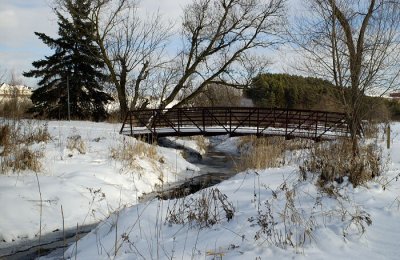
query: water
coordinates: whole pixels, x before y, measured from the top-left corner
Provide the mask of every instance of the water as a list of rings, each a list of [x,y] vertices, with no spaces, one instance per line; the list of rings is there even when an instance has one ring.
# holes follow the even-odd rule
[[[239,157],[216,151],[211,147],[207,153],[202,156],[195,151],[183,147],[177,144],[172,142],[168,140],[160,143],[163,146],[184,150],[184,154],[187,160],[196,165],[200,168],[199,175],[181,182],[174,183],[167,186],[162,190],[155,191],[151,193],[144,195],[140,198],[140,202],[148,201],[157,198],[165,200],[183,197],[203,189],[217,184],[233,176],[237,173],[236,169],[236,165],[239,161]],[[76,241],[76,229],[65,230],[65,242],[62,231],[58,230],[50,234],[43,235],[39,245],[38,240],[31,240],[22,242],[8,247],[0,248],[0,259],[15,260],[21,259],[28,260],[37,258],[39,256],[44,256],[57,259],[62,259],[64,249]],[[80,227],[78,237],[82,237],[91,231],[98,224],[94,224],[83,227]]]
[[[0,259],[15,260],[29,260],[34,259],[40,256],[46,255],[57,249],[62,260],[63,250],[64,249],[76,241],[76,239],[82,237],[88,233],[98,225],[96,224],[89,225],[80,227],[78,232],[74,229],[69,229],[64,231],[64,236],[62,230],[57,230],[51,233],[42,235],[40,243],[38,239],[33,239],[16,243],[11,245],[0,248]]]
[[[140,198],[141,203],[155,198],[159,198],[165,200],[183,197],[203,189],[217,184],[233,176],[237,173],[237,165],[239,162],[239,155],[233,155],[222,152],[216,151],[211,146],[205,155],[201,156],[196,152],[192,150],[171,144],[171,141],[167,141],[166,143],[162,142],[163,146],[171,147],[185,150],[184,154],[187,160],[200,168],[199,175],[181,182],[177,182],[167,186],[160,190],[145,195]]]

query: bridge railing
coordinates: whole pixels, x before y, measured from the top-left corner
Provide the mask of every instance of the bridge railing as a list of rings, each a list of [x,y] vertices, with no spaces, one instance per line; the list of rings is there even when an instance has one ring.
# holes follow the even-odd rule
[[[233,135],[254,134],[259,136],[264,135],[279,135],[287,137],[302,137],[314,139],[319,139],[331,136],[347,136],[349,131],[345,113],[292,109],[245,107],[195,107],[193,108],[176,108],[163,110],[157,109],[136,110],[131,111],[127,114],[121,129],[121,133],[133,136],[137,136],[149,134],[156,136],[162,136],[173,135],[177,136],[201,134],[204,135],[227,134]]]

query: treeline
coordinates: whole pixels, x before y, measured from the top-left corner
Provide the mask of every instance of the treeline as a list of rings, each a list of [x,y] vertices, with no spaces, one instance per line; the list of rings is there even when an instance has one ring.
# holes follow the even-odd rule
[[[245,93],[248,98],[251,98],[256,106],[270,107],[294,108],[299,109],[324,109],[334,110],[338,109],[337,103],[339,98],[339,90],[332,84],[328,81],[317,78],[285,74],[261,74],[254,78],[251,87],[246,90]]]
[[[256,106],[267,107],[275,107],[295,109],[302,109],[325,110],[342,112],[344,107],[342,101],[344,96],[349,94],[347,90],[338,88],[330,82],[319,78],[285,74],[275,74],[268,73],[261,74],[254,78],[250,87],[245,90],[245,95],[252,100]],[[400,105],[397,101],[389,100],[379,97],[374,97],[364,96],[362,107],[363,114],[364,119],[378,119],[385,120],[391,117],[400,118]]]

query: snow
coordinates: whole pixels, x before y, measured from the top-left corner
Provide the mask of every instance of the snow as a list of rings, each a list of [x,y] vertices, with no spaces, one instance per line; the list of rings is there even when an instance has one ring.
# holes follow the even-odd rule
[[[64,122],[49,121],[47,126],[53,141],[37,145],[46,155],[42,158],[43,170],[38,176],[43,201],[42,210],[42,234],[48,233],[60,228],[62,222],[61,211],[61,205],[63,207],[66,229],[75,228],[77,223],[81,226],[98,222],[116,210],[125,206],[136,204],[140,195],[153,190],[155,184],[160,184],[160,177],[165,182],[178,181],[196,174],[198,167],[189,163],[183,159],[180,153],[176,150],[158,147],[157,151],[165,163],[152,162],[147,158],[137,158],[138,170],[132,170],[124,169],[122,164],[110,158],[110,150],[125,142],[132,144],[138,141],[118,134],[120,124],[95,123],[78,121]],[[0,214],[0,241],[8,242],[34,238],[39,233],[40,207],[40,200],[36,175],[32,172],[25,172],[18,174],[0,174],[0,202],[2,206],[2,214]],[[80,136],[86,146],[86,154],[81,154],[76,149],[72,151],[66,148],[69,136]],[[7,245],[0,242],[0,248]]]
[[[200,147],[197,141],[192,139],[193,138],[184,138],[170,137],[166,137],[167,139],[173,143],[186,149],[194,151],[202,155],[205,154],[206,150],[205,152],[204,147]],[[209,140],[207,139],[203,140],[206,142]]]
[[[293,248],[288,245],[276,246],[270,244],[279,243],[278,238],[271,238],[270,242],[265,235],[257,241],[253,238],[260,228],[248,219],[256,216],[258,204],[254,196],[254,183],[260,181],[261,185],[267,184],[269,189],[261,188],[259,195],[262,201],[267,198],[272,200],[272,190],[279,191],[284,180],[289,184],[296,183],[296,167],[283,167],[285,168],[265,170],[258,175],[254,173],[242,173],[216,187],[232,201],[236,209],[235,217],[230,221],[224,220],[210,228],[199,229],[188,225],[172,224],[164,223],[167,212],[176,201],[154,201],[128,208],[107,219],[88,235],[79,241],[77,255],[79,259],[107,259],[115,254],[115,244],[117,244],[117,259],[169,259],[173,257],[179,259],[211,259],[219,253],[223,254],[223,259],[255,259],[259,257],[289,258],[304,259],[335,259],[339,258],[354,259],[397,259],[400,225],[398,221],[399,215],[399,208],[389,206],[394,201],[395,197],[382,194],[390,194],[376,187],[349,190],[353,201],[343,209],[355,214],[357,206],[371,213],[372,225],[368,227],[365,223],[367,230],[365,234],[359,234],[357,226],[346,227],[349,221],[349,216],[342,222],[341,208],[334,199],[322,198],[320,208],[313,214],[316,227],[311,237],[307,237],[304,248]],[[301,218],[307,219],[308,210],[314,205],[318,193],[313,183],[306,183],[297,189],[299,198],[298,205]],[[273,209],[282,212],[285,207],[285,200],[276,199]],[[75,254],[75,246],[71,246],[65,255],[72,258]],[[185,199],[201,196],[202,191]],[[281,223],[277,227],[282,233],[284,229]],[[292,230],[301,233],[301,227]],[[347,236],[343,237],[343,232],[348,232]],[[118,239],[116,243],[116,231]]]
[[[400,123],[393,123],[391,148],[387,151],[384,140],[377,140],[378,144],[384,147],[388,164],[384,175],[366,185],[354,188],[346,181],[338,186],[340,196],[336,199],[323,194],[315,185],[316,179],[311,176],[304,181],[300,177],[298,166],[294,163],[284,167],[242,172],[215,186],[180,199],[170,200],[153,200],[138,204],[138,198],[142,193],[151,191],[155,184],[162,185],[158,179],[161,175],[166,182],[174,182],[196,174],[197,167],[185,161],[177,150],[165,148],[157,148],[158,153],[164,158],[163,163],[139,156],[137,160],[142,169],[135,171],[128,171],[122,168],[122,164],[110,158],[110,149],[117,144],[125,142],[134,143],[135,139],[118,135],[119,125],[114,124],[77,122],[48,122],[49,130],[53,138],[52,142],[43,145],[45,152],[45,170],[38,175],[43,199],[42,234],[60,227],[61,219],[60,205],[64,208],[65,221],[69,227],[100,221],[99,225],[87,235],[68,248],[64,257],[83,259],[254,259],[258,258],[303,259],[398,259],[400,235],[400,182],[396,178],[400,172]],[[39,197],[36,177],[32,172],[18,175],[0,175],[0,202],[3,207],[0,216],[0,238],[8,242],[26,237],[32,238],[39,232]],[[180,209],[176,217],[188,217],[188,211],[196,212],[192,205],[201,199],[215,193],[216,189],[226,196],[225,205],[229,202],[235,209],[233,218],[228,220],[221,204],[216,203],[219,214],[217,223],[209,227],[201,227],[198,223],[185,220],[185,224],[169,223],[166,218],[173,216],[172,211]],[[239,139],[222,136],[211,142],[219,152],[236,153]],[[68,136],[79,134],[87,145],[87,152],[83,154],[65,148]],[[264,233],[260,225],[267,214],[275,220],[270,223],[264,223]],[[179,140],[180,144],[196,150],[196,143]]]
[[[256,127],[238,127],[230,129],[228,125],[220,127],[222,126],[213,127],[207,126],[202,128],[189,126],[184,126],[172,128],[164,127],[166,128],[161,128],[149,129],[145,127],[135,127],[131,130],[126,130],[126,127],[123,131],[124,134],[136,136],[151,134],[153,130],[158,134],[166,134],[175,135],[178,133],[189,133],[194,135],[199,134],[205,133],[217,135],[224,135],[229,134],[233,135],[254,134],[254,135],[258,134],[266,136],[291,136],[311,139],[316,137],[326,139],[334,139],[338,137],[344,137],[349,136],[347,132],[340,128],[335,129],[327,130],[323,127],[319,127],[316,131],[311,131],[308,129],[301,129],[294,125],[288,127],[288,129],[275,127],[268,127],[264,129],[259,129]]]

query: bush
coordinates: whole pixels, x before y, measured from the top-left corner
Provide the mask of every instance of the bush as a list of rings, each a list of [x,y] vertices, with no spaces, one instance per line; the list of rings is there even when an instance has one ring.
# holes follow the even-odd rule
[[[35,121],[7,121],[2,122],[0,126],[0,149],[0,166],[2,173],[6,173],[10,171],[14,172],[18,172],[26,170],[31,170],[37,172],[41,170],[40,158],[44,155],[41,151],[34,151],[28,146],[34,143],[46,142],[51,139],[49,134],[47,124],[40,125]]]
[[[203,91],[193,100],[189,100],[189,104],[192,106],[203,107],[236,107],[241,105],[241,101],[242,95],[241,90],[239,90],[229,86],[225,86],[221,85],[212,84],[205,87]]]
[[[157,161],[162,162],[163,160],[161,156],[158,153],[155,145],[151,145],[141,141],[129,142],[125,137],[120,145],[116,147],[110,148],[110,154],[111,158],[122,162],[124,168],[131,170],[135,170],[142,169],[137,159],[142,157],[152,159],[151,161]]]
[[[86,147],[85,143],[82,139],[80,135],[72,135],[67,138],[67,143],[66,147],[71,151],[76,150],[81,154],[85,154],[86,152]]]
[[[167,210],[166,223],[171,224],[184,224],[188,223],[190,227],[206,228],[221,222],[225,217],[228,222],[233,218],[235,210],[232,203],[228,201],[228,197],[216,188],[212,188],[210,189],[206,189],[202,191],[200,196],[188,198],[184,197],[176,200]]]
[[[11,155],[7,156],[1,157],[1,170],[5,173],[9,171],[16,172],[27,170],[31,170],[35,172],[39,172],[42,167],[41,161],[40,163],[40,158],[43,157],[43,153],[38,151],[33,151],[26,147],[15,147]]]
[[[8,100],[2,100],[2,102],[0,102],[0,116],[3,117],[8,118],[19,119],[25,116],[28,109],[32,107],[32,103],[30,99],[28,98],[24,98],[16,96]]]
[[[345,176],[355,186],[361,185],[374,178],[381,175],[384,169],[384,165],[382,155],[382,150],[375,144],[364,145],[360,147],[359,155],[355,156],[353,155],[352,146],[350,140],[345,139],[327,143],[317,143],[310,151],[309,156],[300,167],[300,170],[304,176],[308,172],[318,175],[320,187],[323,187],[335,181],[336,182],[341,183]]]
[[[8,153],[11,145],[11,129],[9,125],[2,125],[0,128],[0,146],[4,147],[3,148],[3,150],[0,154],[0,156],[1,156]]]

